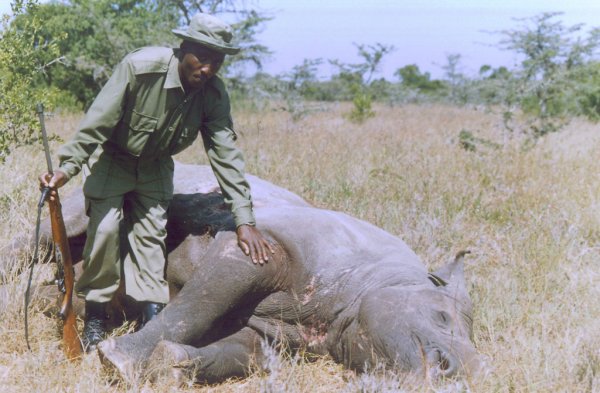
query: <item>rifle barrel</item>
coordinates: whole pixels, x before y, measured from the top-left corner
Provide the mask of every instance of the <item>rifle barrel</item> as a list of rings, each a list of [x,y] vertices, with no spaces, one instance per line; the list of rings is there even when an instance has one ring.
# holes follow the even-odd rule
[[[36,106],[36,110],[39,118],[42,135],[42,140],[44,148],[46,160],[47,164],[48,172],[52,174],[53,172],[52,162],[50,152],[45,124],[44,115],[44,109],[42,103],[38,103]]]

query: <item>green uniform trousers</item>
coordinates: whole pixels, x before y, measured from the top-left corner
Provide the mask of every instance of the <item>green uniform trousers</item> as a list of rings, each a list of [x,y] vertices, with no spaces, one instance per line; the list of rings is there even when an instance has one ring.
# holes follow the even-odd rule
[[[120,153],[112,153],[102,152],[99,158],[91,167],[90,174],[85,180],[84,191],[89,222],[86,242],[83,253],[83,273],[75,288],[79,296],[84,297],[86,301],[109,302],[118,288],[121,278],[125,280],[126,294],[138,301],[147,301],[159,303],[167,303],[169,299],[168,285],[165,279],[167,209],[173,193],[173,160],[169,157],[147,161]]]

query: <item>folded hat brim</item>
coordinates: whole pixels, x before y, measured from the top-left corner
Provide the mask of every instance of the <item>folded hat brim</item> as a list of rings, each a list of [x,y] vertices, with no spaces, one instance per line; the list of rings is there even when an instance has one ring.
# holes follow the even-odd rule
[[[236,54],[240,52],[240,48],[229,45],[225,43],[221,43],[214,40],[209,37],[200,35],[191,35],[187,30],[181,30],[175,29],[171,31],[178,37],[184,40],[189,41],[200,44],[218,52],[230,55]]]

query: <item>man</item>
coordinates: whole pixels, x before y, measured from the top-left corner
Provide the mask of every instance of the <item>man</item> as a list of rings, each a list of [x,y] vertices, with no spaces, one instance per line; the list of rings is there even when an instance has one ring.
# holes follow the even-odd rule
[[[84,251],[83,273],[76,286],[77,293],[86,299],[86,315],[82,342],[88,352],[105,336],[105,307],[117,289],[123,274],[126,293],[142,305],[142,324],[156,316],[168,301],[168,287],[164,277],[167,209],[173,193],[173,155],[188,147],[200,132],[211,165],[235,220],[239,245],[255,264],[268,262],[268,253],[274,250],[255,225],[249,186],[243,175],[244,162],[241,153],[234,145],[236,137],[231,120],[229,98],[223,83],[216,75],[222,65],[225,54],[237,54],[240,50],[230,44],[232,37],[231,28],[216,17],[205,14],[195,15],[187,30],[172,30],[183,41],[179,49],[161,48],[143,48],[128,54],[118,66],[91,106],[74,138],[59,150],[60,167],[52,174],[46,173],[40,176],[40,184],[54,189],[61,187],[87,163],[91,171],[84,184],[87,213],[90,219]],[[127,241],[120,241],[120,227],[126,229]]]

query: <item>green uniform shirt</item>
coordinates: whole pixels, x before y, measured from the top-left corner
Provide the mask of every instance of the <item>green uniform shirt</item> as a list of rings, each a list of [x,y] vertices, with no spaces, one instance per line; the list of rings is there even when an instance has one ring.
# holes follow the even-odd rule
[[[168,48],[149,47],[136,50],[125,57],[101,91],[88,111],[74,138],[59,150],[60,168],[69,178],[77,174],[100,144],[105,152],[125,153],[142,161],[149,161],[171,156],[191,145],[200,132],[211,165],[223,193],[226,203],[230,206],[237,225],[255,223],[249,186],[244,176],[244,161],[241,153],[234,145],[236,137],[231,119],[229,97],[222,80],[215,76],[209,80],[203,88],[186,96],[178,74],[178,61],[174,49]]]

